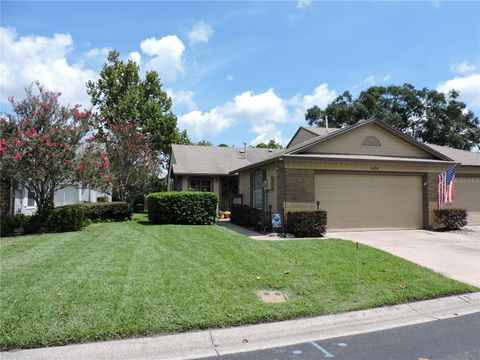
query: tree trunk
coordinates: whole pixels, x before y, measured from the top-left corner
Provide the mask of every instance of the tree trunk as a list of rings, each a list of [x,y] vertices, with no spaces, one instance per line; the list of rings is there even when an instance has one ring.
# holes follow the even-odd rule
[[[54,195],[53,191],[47,191],[45,190],[45,186],[41,186],[41,190],[39,194],[36,194],[35,199],[37,203],[37,214],[42,218],[47,217],[49,213],[50,213],[54,206]]]

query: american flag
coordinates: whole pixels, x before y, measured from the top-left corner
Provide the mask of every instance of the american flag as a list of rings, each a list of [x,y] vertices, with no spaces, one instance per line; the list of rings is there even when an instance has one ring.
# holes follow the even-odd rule
[[[442,208],[444,204],[450,203],[454,203],[454,188],[456,169],[456,165],[455,165],[439,175],[438,180],[438,209]]]

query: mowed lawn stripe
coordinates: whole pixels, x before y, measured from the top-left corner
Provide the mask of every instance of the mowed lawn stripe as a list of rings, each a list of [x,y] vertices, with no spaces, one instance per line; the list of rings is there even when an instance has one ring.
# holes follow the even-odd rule
[[[94,224],[80,232],[3,238],[0,243],[1,268],[0,279],[0,345],[3,349],[40,346],[168,333],[262,322],[339,312],[474,291],[473,287],[446,278],[429,270],[383,252],[360,245],[359,262],[359,283],[357,287],[355,244],[345,240],[297,240],[278,242],[253,240],[218,226],[194,226],[150,225],[144,216],[136,216],[133,222]],[[259,289],[281,290],[289,295],[289,302],[278,304],[261,304],[255,292]]]

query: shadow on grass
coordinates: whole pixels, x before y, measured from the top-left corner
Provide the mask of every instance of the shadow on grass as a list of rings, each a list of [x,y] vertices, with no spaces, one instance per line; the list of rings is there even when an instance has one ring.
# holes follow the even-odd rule
[[[137,221],[138,224],[143,225],[158,225],[156,224],[152,223],[149,221],[143,220]]]

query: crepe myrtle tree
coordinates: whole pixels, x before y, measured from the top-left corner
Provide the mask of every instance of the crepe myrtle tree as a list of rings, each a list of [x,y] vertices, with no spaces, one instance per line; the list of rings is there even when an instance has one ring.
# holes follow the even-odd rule
[[[150,133],[142,131],[140,121],[131,119],[127,121],[115,121],[106,119],[108,130],[92,136],[89,141],[93,143],[99,142],[103,143],[109,155],[110,170],[112,174],[112,189],[114,198],[132,203],[139,196],[144,197],[146,188],[148,188],[149,178],[158,176],[162,163],[159,150],[155,150],[154,144],[154,138]]]
[[[92,142],[84,143],[92,128],[92,113],[88,111],[82,111],[79,104],[72,108],[61,105],[59,101],[60,93],[47,90],[38,81],[35,85],[37,91],[33,92],[33,84],[26,89],[26,97],[20,100],[9,98],[14,114],[2,114],[0,118],[1,131],[0,150],[2,176],[10,177],[17,182],[25,185],[33,194],[39,216],[47,215],[54,205],[54,193],[59,190],[68,186],[81,184],[99,189],[105,190],[110,186],[111,180],[109,168],[109,157],[102,143]]]

